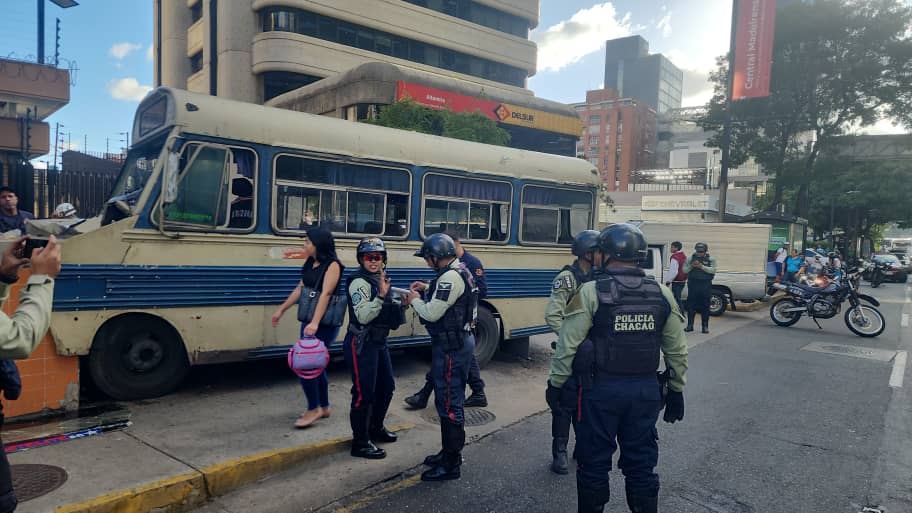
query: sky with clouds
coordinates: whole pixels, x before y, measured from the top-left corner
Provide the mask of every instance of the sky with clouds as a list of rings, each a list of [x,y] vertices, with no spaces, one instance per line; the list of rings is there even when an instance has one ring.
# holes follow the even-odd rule
[[[664,54],[684,71],[683,105],[687,106],[704,104],[712,94],[707,77],[717,57],[728,49],[731,0],[616,0],[608,2],[589,0],[541,0],[541,23],[530,36],[539,45],[538,72],[528,83],[537,96],[563,102],[577,102],[584,99],[586,90],[603,86],[604,44],[607,39],[637,34],[648,39],[651,52]],[[61,67],[74,67],[71,103],[48,120],[64,124],[61,133],[69,135],[73,149],[83,149],[86,136],[89,151],[104,151],[107,139],[112,152],[122,145],[120,132],[129,131],[137,102],[152,88],[153,76],[151,44],[153,39],[152,1],[147,0],[83,0],[79,6],[64,10],[47,3],[46,54],[53,55],[55,17],[61,18],[62,32]],[[1,7],[0,26],[0,55],[22,58],[36,55],[37,24],[34,1],[4,0]],[[879,131],[898,131],[887,122],[878,127]]]

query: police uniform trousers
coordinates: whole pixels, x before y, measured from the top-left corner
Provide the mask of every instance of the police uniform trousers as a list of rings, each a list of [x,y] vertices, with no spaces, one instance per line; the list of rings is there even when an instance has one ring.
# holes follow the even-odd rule
[[[467,332],[462,347],[458,350],[445,352],[440,344],[432,344],[432,359],[431,376],[434,384],[435,400],[435,405],[438,415],[443,419],[447,419],[452,423],[460,426],[464,424],[464,413],[465,387],[468,379],[469,371],[474,354],[475,340],[473,335]]]
[[[352,410],[369,409],[369,429],[374,430],[383,428],[383,422],[393,396],[395,386],[392,365],[386,340],[369,340],[361,344],[361,352],[357,352],[357,336],[350,332],[346,336],[343,343],[343,353],[346,364],[351,373],[352,381],[351,393],[352,397],[351,406]]]
[[[592,387],[582,390],[580,418],[577,427],[577,444],[576,449],[578,486],[591,490],[607,491],[609,487],[609,472],[612,467],[612,457],[615,450],[620,447],[619,467],[625,477],[625,487],[628,496],[657,497],[659,486],[659,477],[654,471],[658,461],[658,437],[656,427],[661,405],[661,394],[660,387],[654,374],[646,376],[615,376],[599,375],[595,377]]]
[[[571,425],[576,429],[576,421],[578,413],[578,394],[579,388],[575,377],[570,377],[561,388],[559,400],[555,401],[550,397],[545,396],[552,414],[552,438],[557,439],[568,439]]]
[[[480,375],[480,367],[473,352],[470,362],[468,372],[467,382],[472,392],[484,392],[485,384]],[[433,378],[431,372],[426,373],[426,382],[433,388]]]
[[[712,293],[712,280],[689,280],[687,284],[688,294],[687,301],[688,321],[688,325],[692,326],[696,313],[700,313],[701,319],[703,325],[708,325],[709,317],[709,310]]]

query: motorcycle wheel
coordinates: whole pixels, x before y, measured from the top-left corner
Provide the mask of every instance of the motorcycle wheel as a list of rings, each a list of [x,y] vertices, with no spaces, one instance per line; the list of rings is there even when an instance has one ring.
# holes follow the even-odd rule
[[[875,308],[865,305],[859,305],[846,310],[844,317],[845,324],[852,332],[861,337],[869,338],[879,336],[885,329],[885,322],[881,313]]]
[[[789,298],[785,298],[773,303],[770,308],[770,315],[771,319],[776,325],[786,327],[791,326],[797,322],[801,316],[801,312],[784,312],[783,310],[791,308],[795,308],[801,306],[795,301]]]

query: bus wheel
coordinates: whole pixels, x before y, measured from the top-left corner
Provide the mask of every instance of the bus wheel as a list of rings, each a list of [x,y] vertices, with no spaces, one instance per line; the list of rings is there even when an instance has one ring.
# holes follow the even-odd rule
[[[185,377],[191,366],[183,343],[178,333],[169,325],[158,318],[142,315],[129,315],[111,321],[96,337],[89,355],[89,370],[94,382],[102,392],[117,400],[130,400],[157,397],[173,391]]]
[[[488,362],[489,362],[499,348],[500,336],[500,332],[498,324],[492,312],[487,308],[479,305],[477,313],[475,336],[476,340],[475,351],[476,358],[480,366],[484,366]]]

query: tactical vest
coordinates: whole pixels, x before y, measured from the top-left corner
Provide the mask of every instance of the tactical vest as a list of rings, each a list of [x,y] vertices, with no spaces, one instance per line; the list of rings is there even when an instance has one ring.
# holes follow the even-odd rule
[[[349,331],[363,332],[367,330],[369,335],[368,339],[376,341],[385,340],[391,330],[395,330],[405,322],[404,308],[388,299],[384,301],[380,312],[377,317],[366,326],[360,324],[355,314],[353,302],[349,299],[348,303],[349,319]],[[368,282],[371,288],[370,297],[362,300],[370,301],[377,297],[379,289],[379,283],[380,275],[368,273],[361,267],[347,278],[346,290],[349,290],[354,280],[360,278]]]
[[[604,270],[598,277],[596,284],[599,302],[588,337],[594,344],[596,373],[611,375],[647,375],[658,371],[663,328],[671,309],[655,279],[647,276],[639,269],[608,269]]]
[[[469,332],[474,328],[476,318],[479,292],[471,272],[461,263],[457,266],[449,266],[441,271],[431,283],[428,289],[428,298],[433,299],[436,293],[439,279],[444,273],[450,270],[456,271],[463,280],[464,292],[437,322],[422,321],[433,341],[440,335],[450,334],[450,338],[461,338],[462,334]]]
[[[711,281],[714,277],[714,275],[703,270],[692,267],[690,272],[688,274],[688,281]],[[699,261],[706,266],[710,266],[711,262],[709,254],[705,253],[703,257],[699,257],[693,256],[692,261]]]

